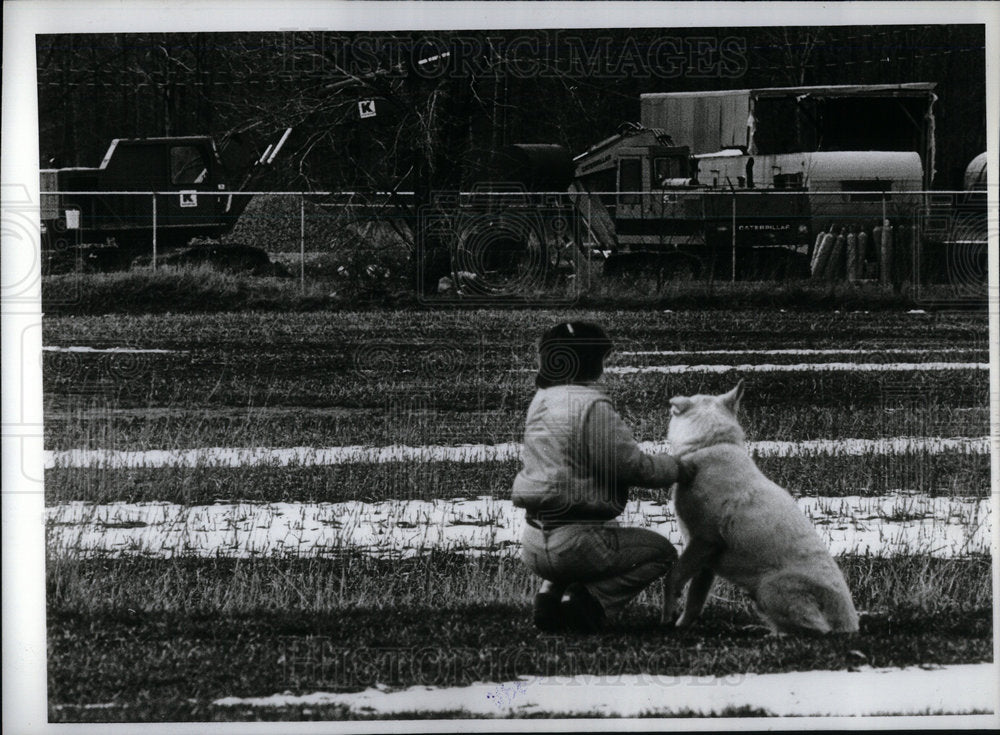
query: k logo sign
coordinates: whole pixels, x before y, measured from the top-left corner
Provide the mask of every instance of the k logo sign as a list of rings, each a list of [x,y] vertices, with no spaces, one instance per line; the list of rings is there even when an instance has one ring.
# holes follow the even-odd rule
[[[359,116],[363,119],[376,116],[375,104],[375,100],[370,99],[366,100],[360,100],[358,103]]]
[[[194,191],[183,191],[179,193],[179,201],[180,207],[197,207],[197,193]]]

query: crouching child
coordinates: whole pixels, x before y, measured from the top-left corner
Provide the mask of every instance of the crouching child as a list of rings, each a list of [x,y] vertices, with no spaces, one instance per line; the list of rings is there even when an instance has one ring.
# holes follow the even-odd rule
[[[651,455],[644,453],[614,408],[611,400],[597,383],[603,374],[604,360],[614,346],[601,326],[584,322],[561,323],[544,333],[539,344],[539,371],[535,379],[538,390],[528,409],[522,455],[523,466],[513,483],[512,504],[525,510],[526,525],[522,539],[522,561],[544,581],[534,599],[534,625],[548,633],[566,629],[584,632],[598,631],[646,587],[669,572],[678,554],[667,538],[650,529],[620,526],[616,520],[626,506],[629,486],[668,487],[677,482],[680,468],[675,458],[667,454]]]

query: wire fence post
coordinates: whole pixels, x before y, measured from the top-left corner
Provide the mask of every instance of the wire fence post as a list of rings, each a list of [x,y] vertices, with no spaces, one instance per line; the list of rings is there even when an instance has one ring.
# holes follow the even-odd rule
[[[152,195],[152,270],[155,271],[157,267],[157,201],[155,191]]]
[[[887,209],[885,191],[883,190],[881,194],[881,225],[880,232],[881,236],[878,243],[879,261],[879,280],[881,284],[887,284],[891,282],[891,277],[892,257],[889,249],[891,240],[887,234],[889,227],[889,223],[886,216]]]
[[[300,284],[301,292],[305,293],[305,203],[304,196],[300,196]]]
[[[596,239],[593,228],[593,223],[590,197],[586,196],[586,227],[585,260],[587,271],[587,285],[589,286],[594,280],[594,251],[600,249],[604,248],[595,242],[596,247],[591,246],[591,241]]]
[[[736,195],[735,191],[732,191],[732,198],[731,230],[732,240],[731,282],[736,282]]]

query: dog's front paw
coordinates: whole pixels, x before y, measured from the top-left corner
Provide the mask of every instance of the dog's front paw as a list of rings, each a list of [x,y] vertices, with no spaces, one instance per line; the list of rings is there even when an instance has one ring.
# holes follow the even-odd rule
[[[662,606],[660,619],[661,623],[672,623],[677,617],[678,613],[675,604],[666,600],[665,600]]]
[[[686,629],[692,626],[695,621],[695,617],[682,614],[676,621],[674,624],[676,628],[681,630]]]
[[[675,624],[681,612],[679,608],[676,604],[665,604],[661,611],[660,624],[664,626],[673,627]]]

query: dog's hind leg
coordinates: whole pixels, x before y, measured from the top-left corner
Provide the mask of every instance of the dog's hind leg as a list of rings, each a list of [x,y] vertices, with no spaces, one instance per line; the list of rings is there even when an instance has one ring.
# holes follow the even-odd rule
[[[815,586],[816,597],[833,633],[856,633],[859,629],[859,618],[848,587],[838,569],[839,582],[831,580],[831,584]]]
[[[702,568],[692,579],[688,589],[684,612],[675,625],[679,628],[689,627],[699,617],[713,585],[715,577],[714,573],[708,568]]]
[[[792,573],[778,573],[764,577],[755,593],[755,602],[758,611],[775,633],[801,633],[824,634],[834,631],[834,626],[829,618],[824,604],[827,591],[806,576]]]

